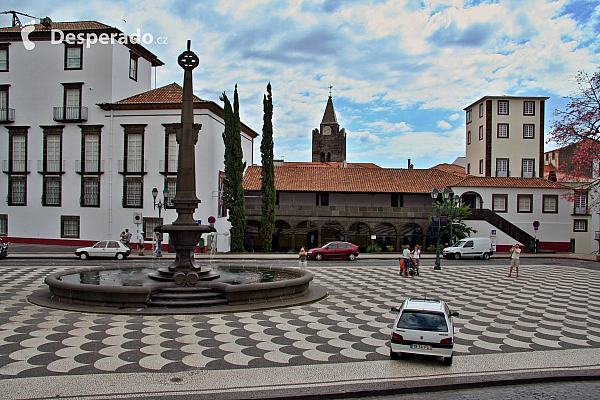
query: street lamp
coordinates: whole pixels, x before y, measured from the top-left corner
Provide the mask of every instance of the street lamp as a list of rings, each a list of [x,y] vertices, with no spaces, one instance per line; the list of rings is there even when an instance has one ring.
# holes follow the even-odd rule
[[[459,196],[455,194],[451,199],[449,202],[448,213],[448,218],[450,222],[449,233],[450,241],[449,245],[452,246],[453,243],[452,226],[453,217],[458,213],[458,207],[460,198]]]
[[[161,216],[161,210],[166,204],[162,201],[168,197],[169,192],[168,187],[165,187],[163,191],[163,199],[159,199],[158,204],[156,201],[158,193],[158,189],[156,187],[152,189],[152,194],[154,201],[154,211],[158,206],[159,218],[159,223],[162,223]],[[162,257],[162,251],[161,247],[162,243],[162,235],[163,234],[159,233],[157,239],[157,257]]]
[[[448,209],[450,195],[450,191],[448,188],[444,188],[441,193],[442,193],[442,203],[438,203],[437,200],[440,192],[437,188],[433,188],[430,193],[433,200],[432,206],[434,211],[436,212],[438,223],[437,241],[436,252],[436,258],[434,270],[441,270],[440,253],[440,244],[441,222],[441,215],[443,211],[447,211]]]

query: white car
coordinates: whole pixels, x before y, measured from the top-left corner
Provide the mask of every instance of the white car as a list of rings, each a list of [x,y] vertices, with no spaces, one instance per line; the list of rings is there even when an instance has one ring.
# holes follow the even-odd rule
[[[460,315],[456,312],[451,312],[446,303],[440,300],[407,298],[400,309],[393,307],[392,311],[398,312],[392,331],[390,347],[390,359],[398,359],[405,353],[443,357],[445,365],[451,365],[453,360],[454,327],[452,318]]]
[[[488,260],[493,253],[492,243],[490,238],[465,238],[453,245],[444,248],[442,253],[444,257],[449,258],[459,259],[462,257],[479,257]]]
[[[75,251],[75,255],[79,257],[82,261],[90,257],[113,257],[122,260],[130,254],[130,249],[125,245],[119,241],[113,240],[104,240],[106,241],[101,241],[89,247],[79,248]]]

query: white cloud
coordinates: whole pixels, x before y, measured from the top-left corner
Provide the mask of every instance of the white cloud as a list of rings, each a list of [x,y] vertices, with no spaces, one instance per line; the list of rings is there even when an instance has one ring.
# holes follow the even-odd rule
[[[453,114],[448,118],[448,119],[452,121],[458,120],[460,118],[461,114],[457,113]]]
[[[452,125],[447,122],[443,120],[437,122],[437,126],[442,129],[447,130],[452,128]]]

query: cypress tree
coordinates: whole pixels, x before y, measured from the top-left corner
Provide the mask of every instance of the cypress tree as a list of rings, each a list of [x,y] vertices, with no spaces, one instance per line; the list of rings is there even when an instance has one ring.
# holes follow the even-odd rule
[[[231,233],[231,248],[232,252],[238,252],[243,251],[243,243],[245,228],[245,205],[243,188],[242,183],[245,164],[242,160],[243,156],[241,145],[241,125],[239,117],[239,104],[236,84],[234,94],[234,109],[232,110],[231,104],[224,91],[221,99],[224,103],[224,116],[225,128],[223,134],[223,139],[225,147],[224,161],[225,167],[224,192],[223,201],[229,212],[228,220],[231,224],[230,235]]]
[[[261,171],[261,192],[262,196],[261,215],[261,225],[259,235],[263,245],[263,249],[268,252],[272,251],[272,236],[275,226],[275,212],[276,194],[274,178],[273,151],[273,131],[272,120],[273,110],[271,88],[270,82],[267,86],[267,94],[263,99],[264,114],[261,147],[260,146],[262,166]]]

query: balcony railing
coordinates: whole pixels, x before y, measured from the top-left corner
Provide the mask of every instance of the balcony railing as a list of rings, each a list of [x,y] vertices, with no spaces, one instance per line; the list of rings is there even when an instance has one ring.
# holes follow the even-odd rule
[[[531,172],[522,172],[522,176],[525,178],[534,178],[535,176],[535,170]]]
[[[59,122],[80,122],[87,121],[88,117],[88,107],[53,107],[53,117],[54,121]]]
[[[11,108],[0,108],[0,123],[9,123],[14,122],[15,118],[15,110]]]
[[[509,177],[511,176],[510,171],[496,171],[496,177]]]
[[[50,174],[60,174],[64,173],[65,169],[65,160],[47,161],[45,166],[43,160],[37,160],[37,170],[39,173]]]
[[[89,161],[75,160],[75,172],[79,174],[99,174],[104,173],[104,160],[96,161]]]
[[[30,161],[28,160],[25,161],[3,160],[3,167],[2,172],[9,174],[27,174],[31,172],[30,165]]]
[[[118,160],[118,173],[123,174],[142,175],[147,173],[148,169],[147,168],[147,160],[131,160],[124,161],[126,160]]]
[[[175,174],[177,173],[178,161],[176,160],[160,160],[159,163],[159,173],[164,174]]]

